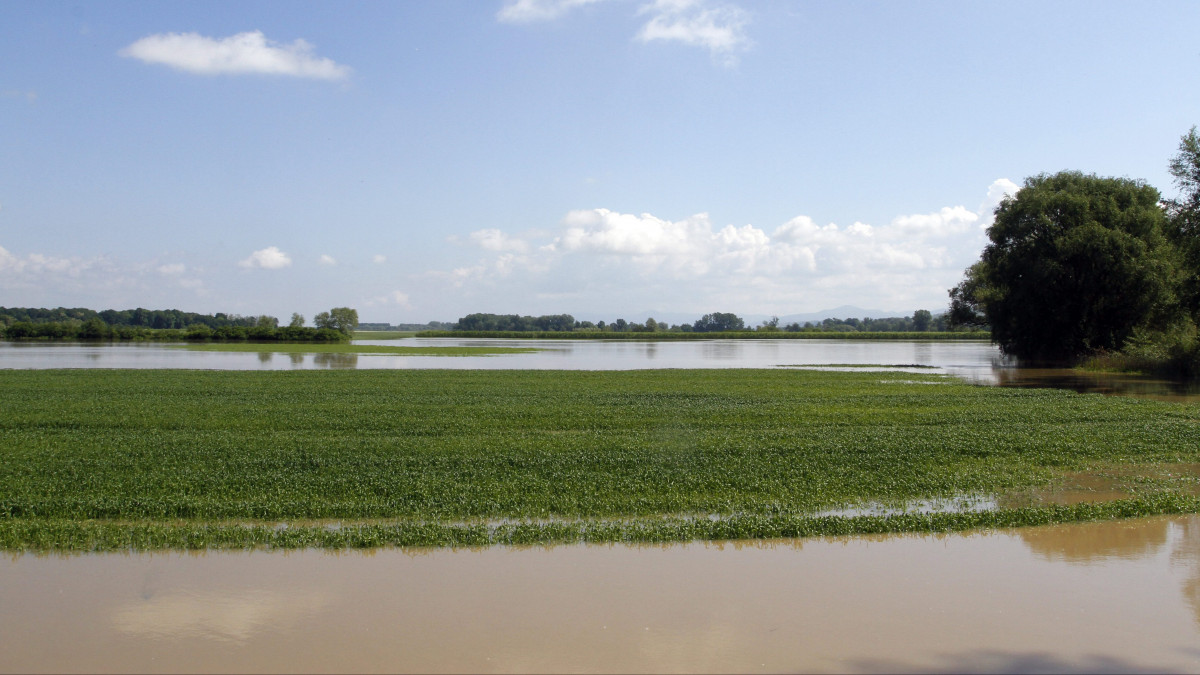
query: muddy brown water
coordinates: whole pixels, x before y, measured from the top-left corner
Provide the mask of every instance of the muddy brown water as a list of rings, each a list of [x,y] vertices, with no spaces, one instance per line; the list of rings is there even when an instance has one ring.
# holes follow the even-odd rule
[[[576,546],[442,550],[387,549],[363,552],[211,552],[64,556],[10,555],[0,562],[0,670],[29,672],[197,671],[638,672],[922,671],[1057,672],[1199,671],[1200,667],[1200,515],[944,535],[908,535],[654,546]]]

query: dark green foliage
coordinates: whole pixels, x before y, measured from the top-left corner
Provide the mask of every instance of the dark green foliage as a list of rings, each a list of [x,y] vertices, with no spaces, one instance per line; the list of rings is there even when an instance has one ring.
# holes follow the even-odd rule
[[[357,310],[346,307],[337,307],[327,312],[321,312],[314,318],[314,322],[318,329],[338,332],[347,338],[351,337],[358,324]]]
[[[1193,406],[1047,390],[975,388],[941,376],[791,371],[297,371],[251,372],[77,370],[73,371],[0,371],[5,403],[0,419],[0,546],[11,548],[140,547],[454,544],[517,541],[717,538],[1017,524],[1083,517],[1084,509],[849,518],[813,516],[814,511],[851,504],[984,494],[1044,485],[1062,472],[1113,466],[1200,461],[1200,412]],[[335,519],[344,525],[334,532],[301,523],[295,534],[269,534],[266,527],[239,529],[246,521]],[[1194,501],[1170,507],[1194,510]]]
[[[732,313],[713,313],[705,315],[693,324],[693,332],[716,332],[739,331],[745,328],[743,319]]]
[[[1120,349],[1137,328],[1164,328],[1174,318],[1177,268],[1173,251],[1162,234],[1164,219],[1157,190],[1139,181],[1066,172],[1029,178],[1016,197],[1007,199],[996,209],[996,220],[988,232],[990,241],[977,264],[968,269],[966,280],[952,292],[951,314],[955,321],[970,323],[971,312],[979,311],[990,325],[993,338],[1008,354],[1035,361],[1070,361],[1096,351]]]
[[[537,316],[501,315],[485,313],[475,313],[460,318],[455,326],[455,330],[468,331],[537,331],[550,332],[571,331],[575,329],[576,322],[573,316],[566,314]]]

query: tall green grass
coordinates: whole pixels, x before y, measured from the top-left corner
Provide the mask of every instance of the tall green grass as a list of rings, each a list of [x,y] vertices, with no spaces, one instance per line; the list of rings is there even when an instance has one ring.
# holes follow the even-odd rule
[[[996,494],[1052,484],[1065,472],[1200,461],[1200,412],[1198,406],[1059,391],[978,388],[932,374],[776,370],[560,371],[287,371],[253,372],[65,370],[61,371],[0,371],[0,548],[83,549],[266,545],[363,545],[368,542],[440,545],[461,543],[639,539],[658,540],[960,527],[1197,510],[1187,479],[1142,481],[1125,505],[955,514],[821,517],[818,510],[868,502],[895,504],[922,498]]]

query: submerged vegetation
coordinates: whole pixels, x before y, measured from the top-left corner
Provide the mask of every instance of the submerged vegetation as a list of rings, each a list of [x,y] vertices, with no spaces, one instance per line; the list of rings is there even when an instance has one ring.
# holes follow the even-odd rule
[[[180,348],[196,351],[279,353],[305,353],[374,354],[398,356],[480,356],[539,352],[539,348],[529,347],[469,346],[396,346],[355,344],[342,342],[329,344],[287,343],[207,343],[182,345]]]
[[[1069,473],[1200,464],[1200,411],[1193,405],[1042,390],[986,389],[934,374],[781,370],[559,371],[295,371],[251,372],[58,370],[0,372],[6,411],[0,419],[0,549],[79,550],[279,546],[445,545],[566,541],[676,540],[967,528],[1200,511],[1196,475],[1146,471],[1126,499],[1108,503],[931,513],[903,511],[912,500],[998,495],[1052,486]],[[895,514],[827,515],[824,511],[872,503],[895,506]]]

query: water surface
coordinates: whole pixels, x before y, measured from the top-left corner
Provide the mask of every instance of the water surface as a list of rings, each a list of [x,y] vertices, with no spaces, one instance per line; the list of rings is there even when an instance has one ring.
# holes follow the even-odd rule
[[[445,550],[395,549],[339,553],[314,551],[120,554],[65,556],[14,555],[0,561],[0,670],[33,672],[245,671],[554,672],[773,672],[786,671],[1195,672],[1200,669],[1200,515],[948,535],[906,535],[652,546],[596,545]]]

